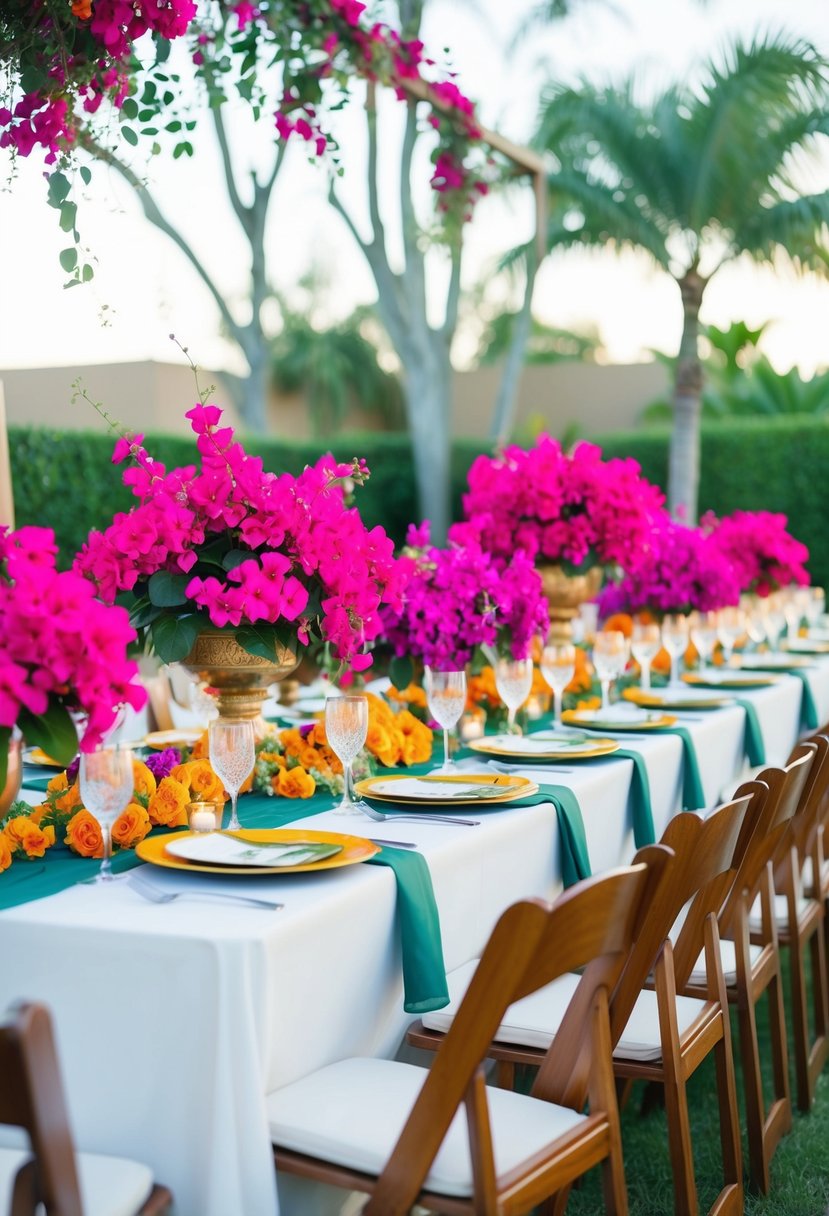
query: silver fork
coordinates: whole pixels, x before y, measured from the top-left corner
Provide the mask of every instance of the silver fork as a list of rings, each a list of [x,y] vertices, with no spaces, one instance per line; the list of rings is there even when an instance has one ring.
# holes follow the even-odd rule
[[[454,818],[449,816],[422,814],[388,814],[380,812],[363,801],[356,804],[359,808],[368,818],[377,822],[390,822],[403,821],[436,823],[463,826],[478,826],[481,822],[467,819]]]
[[[270,910],[279,910],[285,907],[283,903],[248,896],[225,892],[214,891],[170,892],[161,890],[144,881],[139,882],[132,878],[129,883],[130,888],[147,901],[158,904],[167,904],[182,898],[226,899]]]

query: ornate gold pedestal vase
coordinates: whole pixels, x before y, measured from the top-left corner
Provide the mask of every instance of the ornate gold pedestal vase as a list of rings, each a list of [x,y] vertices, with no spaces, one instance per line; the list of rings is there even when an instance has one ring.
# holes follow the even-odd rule
[[[264,723],[261,717],[262,705],[270,685],[286,678],[297,667],[299,659],[293,651],[276,643],[273,661],[250,654],[238,644],[233,634],[215,630],[205,630],[197,638],[190,652],[183,661],[183,666],[216,691],[219,711],[222,717],[253,720],[258,732],[264,733]]]
[[[2,819],[8,811],[12,803],[16,798],[20,788],[22,779],[22,744],[20,739],[10,740],[5,785],[0,790],[0,819]]]
[[[571,643],[573,639],[572,621],[578,614],[580,605],[595,598],[598,594],[602,584],[603,571],[601,566],[595,566],[583,574],[570,575],[558,564],[538,564],[537,568],[542,580],[543,590],[548,602],[551,622],[550,643],[561,644]]]

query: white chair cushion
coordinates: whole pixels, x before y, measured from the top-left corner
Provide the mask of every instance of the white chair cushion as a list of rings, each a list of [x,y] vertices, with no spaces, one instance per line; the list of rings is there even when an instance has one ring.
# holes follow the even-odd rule
[[[788,909],[785,895],[776,894],[773,900],[773,912],[777,927],[781,930],[788,930]],[[749,918],[749,929],[753,932],[758,932],[762,930],[762,907],[759,895],[752,906]],[[798,919],[804,915],[808,907],[809,902],[806,898],[801,896],[797,904]]]
[[[656,992],[644,989],[640,994],[614,1053],[614,1058],[651,1062],[658,1061],[662,1057]],[[705,1000],[677,995],[676,1002],[678,1033],[681,1040],[709,1003]]]
[[[812,857],[807,857],[804,863],[802,874],[802,882],[804,890],[812,891],[814,886],[813,881],[813,872]],[[829,882],[829,858],[823,864],[821,871],[821,887],[826,886]]]
[[[266,1100],[272,1143],[281,1147],[371,1174],[379,1175],[388,1160],[425,1079],[427,1070],[408,1064],[379,1059],[355,1058],[334,1063],[268,1096]],[[497,1175],[504,1174],[584,1121],[585,1116],[566,1108],[505,1090],[487,1088]],[[465,1110],[459,1109],[423,1186],[441,1194],[466,1197],[472,1194],[472,1175]]]
[[[565,974],[553,982],[510,1006],[495,1036],[498,1042],[518,1044],[546,1050],[552,1042],[581,977],[576,974]],[[479,961],[474,960],[446,975],[450,1000],[449,1004],[440,1010],[423,1015],[422,1021],[425,1027],[445,1033],[449,1030]]]
[[[77,1153],[76,1158],[82,1206],[85,1216],[135,1216],[148,1197],[153,1185],[152,1171],[144,1165],[131,1160],[93,1154]],[[26,1150],[0,1148],[0,1212],[10,1211],[13,1183],[19,1169],[32,1155]]]
[[[735,946],[733,942],[727,939],[720,939],[720,946],[721,963],[726,985],[734,985],[737,979]],[[707,983],[707,975],[705,963],[705,955],[704,950],[697,959],[690,977],[690,983],[695,985]],[[763,952],[763,947],[758,945],[749,945],[749,952],[750,961],[752,968]]]

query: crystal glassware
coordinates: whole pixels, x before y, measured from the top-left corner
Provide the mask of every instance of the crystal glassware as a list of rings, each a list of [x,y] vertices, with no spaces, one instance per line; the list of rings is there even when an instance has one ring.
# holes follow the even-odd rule
[[[515,722],[516,712],[528,697],[532,686],[533,666],[531,659],[516,660],[509,658],[501,658],[496,661],[495,670],[495,680],[498,693],[508,710],[508,733],[521,733]]]
[[[552,690],[553,698],[553,725],[560,722],[562,696],[564,691],[575,675],[576,649],[571,643],[551,643],[544,647],[541,657],[541,670],[543,678]]]
[[[127,749],[116,746],[106,746],[89,753],[81,753],[79,772],[80,790],[83,804],[97,820],[101,828],[103,840],[103,858],[99,874],[94,881],[107,882],[112,880],[111,859],[111,829],[118,816],[130,802],[134,789],[133,762],[132,753]]]
[[[679,662],[687,648],[689,636],[688,618],[681,614],[673,614],[669,613],[664,616],[661,629],[662,644],[667,651],[671,660],[669,680],[669,686],[676,687],[679,683],[678,675],[679,669]]]
[[[719,610],[717,618],[717,627],[718,639],[723,651],[724,664],[729,666],[736,644],[745,633],[745,618],[744,613],[739,607],[726,607]]]
[[[436,671],[426,665],[425,672],[425,687],[430,715],[443,730],[444,755],[443,765],[436,771],[451,772],[456,768],[450,757],[449,744],[449,732],[460,720],[466,705],[466,671]]]
[[[343,764],[344,786],[342,802],[333,810],[336,815],[358,815],[362,813],[352,799],[352,776],[351,772],[353,761],[364,745],[368,729],[368,701],[365,696],[353,695],[337,695],[327,698],[325,708],[325,731],[328,744]]]
[[[689,627],[690,639],[700,658],[700,667],[704,668],[712,662],[714,648],[718,639],[717,630],[717,614],[712,611],[693,613],[689,621]]]
[[[810,629],[814,628],[819,622],[825,611],[825,594],[823,588],[819,587],[810,587],[808,590],[808,597],[805,613],[808,623]]]
[[[764,616],[766,637],[770,650],[775,652],[779,650],[781,637],[787,625],[786,617],[782,600],[778,594],[772,594],[767,597],[764,607]]]
[[[227,831],[239,830],[241,826],[237,813],[237,805],[239,790],[254,768],[256,758],[253,722],[247,719],[230,719],[219,717],[209,723],[209,757],[212,768],[223,784],[231,799],[231,816]]]
[[[594,666],[602,688],[602,712],[608,711],[610,707],[609,691],[611,682],[622,675],[627,664],[628,655],[627,642],[622,631],[603,630],[597,632],[594,639],[592,653]]]
[[[631,652],[641,671],[640,682],[642,690],[649,690],[651,686],[651,665],[653,660],[659,652],[661,645],[659,624],[649,623],[634,622],[632,631],[631,644]]]

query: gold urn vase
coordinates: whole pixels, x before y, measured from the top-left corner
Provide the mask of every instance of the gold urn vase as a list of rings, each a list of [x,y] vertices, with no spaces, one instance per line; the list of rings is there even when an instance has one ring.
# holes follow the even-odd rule
[[[264,733],[264,723],[261,717],[262,706],[269,686],[284,679],[294,671],[300,661],[293,650],[276,643],[273,660],[251,654],[238,644],[233,634],[217,630],[205,630],[196,639],[190,652],[183,661],[183,666],[215,690],[220,716],[228,718],[253,720],[258,733]]]
[[[16,798],[20,788],[22,779],[22,741],[18,739],[12,739],[9,744],[6,778],[4,786],[0,790],[0,819],[2,819],[8,811],[12,803]]]
[[[542,581],[543,590],[548,602],[551,623],[550,642],[554,644],[572,643],[573,637],[572,622],[579,612],[580,605],[597,597],[602,584],[603,571],[601,566],[595,566],[582,574],[568,574],[561,565],[541,563],[536,566]]]

